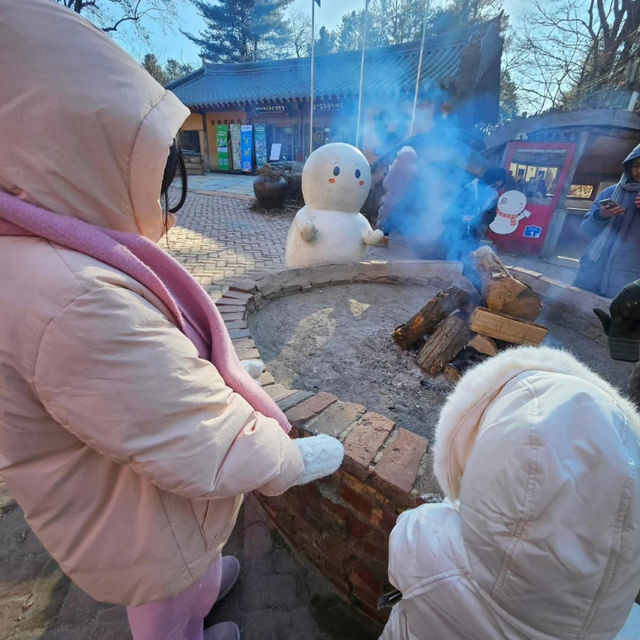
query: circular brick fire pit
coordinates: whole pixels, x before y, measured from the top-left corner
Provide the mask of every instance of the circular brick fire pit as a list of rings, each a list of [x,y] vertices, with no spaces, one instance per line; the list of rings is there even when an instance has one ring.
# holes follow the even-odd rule
[[[389,611],[376,611],[376,600],[387,587],[387,538],[400,512],[430,499],[439,490],[431,474],[429,439],[435,418],[449,386],[443,381],[427,381],[422,402],[430,403],[426,414],[416,407],[415,429],[405,412],[394,416],[395,405],[366,407],[357,386],[351,392],[337,374],[333,380],[325,369],[318,372],[323,385],[305,383],[305,358],[291,359],[299,369],[295,378],[275,379],[268,371],[260,379],[266,390],[280,405],[293,425],[292,438],[324,433],[340,438],[345,445],[345,461],[340,471],[328,478],[290,490],[278,498],[259,498],[275,525],[298,551],[304,554],[362,611],[381,621]],[[298,321],[295,312],[300,315],[300,294],[322,290],[328,299],[336,299],[329,288],[343,289],[356,325],[364,307],[348,287],[378,285],[376,296],[384,295],[385,288],[404,287],[407,292],[424,289],[424,302],[438,290],[449,286],[461,276],[459,263],[408,261],[390,263],[376,262],[297,269],[267,274],[252,281],[239,281],[217,302],[241,360],[262,357],[248,327],[247,318],[259,326],[256,337],[266,328],[261,325],[260,310],[267,311],[270,302],[283,307],[278,311],[293,326]],[[571,349],[580,359],[618,386],[623,386],[632,365],[611,361],[600,326],[591,308],[608,309],[607,300],[522,269],[512,269],[513,275],[531,286],[544,297],[543,311],[538,322],[550,328],[545,344]],[[272,312],[270,331],[285,341],[293,334]],[[347,344],[328,345],[349,357]],[[321,325],[311,325],[311,333],[322,332]],[[283,383],[295,382],[302,390],[290,388]],[[390,322],[387,311],[378,324]],[[398,298],[389,302],[391,307],[399,307]],[[346,341],[355,333],[344,330]]]

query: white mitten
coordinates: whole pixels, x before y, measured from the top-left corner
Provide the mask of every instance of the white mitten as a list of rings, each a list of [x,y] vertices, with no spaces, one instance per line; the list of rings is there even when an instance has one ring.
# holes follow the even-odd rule
[[[331,474],[335,472],[340,466],[342,462],[344,454],[344,450],[343,446],[338,439],[324,434],[319,434],[321,435],[295,439],[294,442],[298,447],[302,456],[304,464],[304,473],[296,484],[301,485]]]
[[[241,364],[251,377],[255,379],[259,378],[265,369],[264,361],[257,359],[253,359],[251,360],[242,360]]]
[[[364,240],[365,244],[369,245],[373,245],[377,244],[381,241],[384,236],[383,231],[379,229],[368,231],[365,235]]]

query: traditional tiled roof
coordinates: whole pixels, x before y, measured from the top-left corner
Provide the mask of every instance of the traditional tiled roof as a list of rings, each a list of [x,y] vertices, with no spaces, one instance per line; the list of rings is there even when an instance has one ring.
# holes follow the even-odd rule
[[[245,63],[205,64],[200,69],[167,85],[186,105],[194,109],[261,101],[308,98],[310,85],[310,57]],[[441,86],[454,82],[458,73],[465,48],[479,38],[480,56],[476,79],[480,79],[490,66],[501,54],[503,44],[499,32],[499,18],[490,21],[427,39],[424,49],[421,78],[421,87],[431,83]],[[364,93],[368,95],[394,95],[402,91],[413,91],[419,60],[420,42],[413,42],[404,44],[366,50]],[[361,51],[351,51],[315,57],[314,93],[316,98],[357,96],[359,87]]]

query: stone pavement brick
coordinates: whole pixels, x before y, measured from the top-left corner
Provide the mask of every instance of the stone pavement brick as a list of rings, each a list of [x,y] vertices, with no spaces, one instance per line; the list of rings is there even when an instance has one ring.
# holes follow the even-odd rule
[[[295,406],[286,412],[286,416],[293,427],[299,428],[314,416],[320,413],[331,404],[338,400],[335,395],[325,392],[319,392],[308,399]]]
[[[245,529],[243,537],[246,558],[252,558],[261,557],[271,552],[273,545],[270,531],[263,521],[250,526]]]
[[[248,326],[246,321],[244,320],[238,320],[228,321],[225,317],[225,324],[227,328],[227,329],[231,330],[232,329],[246,329]]]
[[[236,349],[236,354],[240,360],[262,359],[258,350],[254,348],[250,349]]]
[[[233,340],[233,345],[236,350],[245,349],[252,349],[256,348],[255,342],[250,338],[240,338],[242,339]]]
[[[427,439],[401,428],[396,439],[387,445],[380,460],[376,465],[375,474],[390,484],[395,486],[406,492],[411,490],[415,481],[421,459],[426,452],[429,444]]]
[[[311,433],[316,434],[321,433],[336,437],[340,437],[350,425],[366,412],[365,406],[355,403],[337,401],[331,405],[315,419],[305,425],[305,429]]]
[[[244,315],[243,313],[223,313],[222,318],[225,323],[230,323],[236,321],[241,321],[245,320]]]
[[[283,412],[285,412],[313,395],[313,392],[301,391],[297,391],[289,396],[278,401],[278,405]]]
[[[359,467],[367,468],[395,425],[394,422],[383,416],[373,412],[368,412],[358,420],[344,441],[346,471],[353,471]]]
[[[286,398],[296,393],[280,384],[267,385],[264,389],[273,400],[277,402]]]
[[[258,381],[262,386],[266,386],[275,383],[275,379],[271,373],[265,371],[258,379]]]
[[[297,590],[296,577],[292,574],[282,574],[254,576],[252,581],[243,581],[242,588],[242,602],[248,611],[256,611],[272,609],[276,607],[284,601],[293,604],[297,602]]]
[[[247,329],[230,329],[228,332],[230,337],[233,339],[244,338],[250,337],[250,331]]]

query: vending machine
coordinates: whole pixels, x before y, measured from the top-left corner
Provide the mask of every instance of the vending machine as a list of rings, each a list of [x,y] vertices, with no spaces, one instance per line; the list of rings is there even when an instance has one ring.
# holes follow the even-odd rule
[[[496,215],[486,236],[501,249],[530,254],[540,254],[554,215],[575,151],[575,143],[515,141],[508,143],[505,154],[505,168],[507,172],[507,179],[504,189],[498,198]]]

